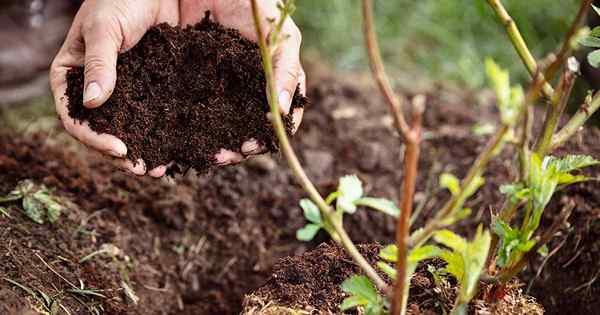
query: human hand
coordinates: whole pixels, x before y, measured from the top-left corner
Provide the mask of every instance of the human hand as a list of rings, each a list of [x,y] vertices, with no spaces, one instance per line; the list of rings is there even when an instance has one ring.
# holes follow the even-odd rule
[[[120,139],[108,134],[98,134],[91,130],[87,122],[77,122],[68,115],[67,99],[64,95],[67,87],[66,74],[69,68],[84,66],[84,87],[83,104],[90,109],[101,106],[111,95],[116,83],[116,65],[118,54],[132,48],[142,37],[149,28],[157,24],[165,22],[174,25],[185,25],[198,23],[204,16],[204,12],[210,9],[212,18],[226,27],[238,29],[242,35],[253,41],[257,41],[249,0],[216,1],[212,0],[119,0],[109,1],[87,0],[82,5],[74,20],[71,28],[63,45],[51,66],[50,81],[57,112],[67,132],[86,145],[110,156],[114,157],[117,166],[134,174],[160,177],[165,174],[167,166],[163,165],[147,171],[143,160],[139,160],[135,163],[126,159],[127,147]],[[281,109],[282,113],[288,113],[291,103],[291,97],[299,83],[301,92],[305,93],[305,76],[299,61],[299,53],[301,38],[300,32],[292,21],[288,20],[281,31],[289,37],[281,46],[275,57],[275,75]],[[243,158],[242,154],[222,149],[215,157],[219,165],[223,165],[240,162]],[[279,12],[276,6],[277,0],[260,1],[259,9],[264,17],[277,17]],[[260,154],[265,151],[253,139],[244,143],[240,149],[244,155]],[[295,126],[299,126],[303,113],[302,109],[296,109],[293,114]],[[265,21],[265,30],[269,27]]]

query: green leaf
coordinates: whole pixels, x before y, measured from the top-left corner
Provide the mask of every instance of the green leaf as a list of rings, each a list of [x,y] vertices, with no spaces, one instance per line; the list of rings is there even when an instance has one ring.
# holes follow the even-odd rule
[[[579,42],[581,46],[596,48],[600,48],[600,38],[599,38],[595,36],[587,36],[582,38],[581,38]]]
[[[439,256],[442,251],[439,247],[432,245],[426,245],[424,246],[418,247],[411,250],[407,260],[410,262],[418,262],[422,260],[429,259],[434,257]]]
[[[600,66],[600,50],[596,50],[588,54],[587,59],[589,63],[592,67],[597,68]]]
[[[443,173],[440,175],[439,182],[441,187],[449,190],[452,194],[453,195],[457,195],[461,192],[460,183],[459,179],[455,176],[453,174],[447,173]]]
[[[566,173],[588,167],[593,166],[600,164],[600,161],[596,160],[592,157],[587,155],[569,155],[563,158],[559,158],[551,156],[547,157],[547,161],[548,167],[554,167],[558,173]]]
[[[348,175],[340,178],[338,187],[338,191],[340,194],[337,200],[337,207],[348,213],[354,213],[356,210],[356,206],[354,202],[359,199],[363,196],[363,192],[362,183],[356,175]]]
[[[547,245],[545,245],[541,246],[538,250],[538,252],[542,257],[546,257],[548,254],[548,249]]]
[[[478,175],[471,182],[468,186],[464,188],[464,197],[465,199],[473,195],[485,182],[485,180],[482,176]]]
[[[385,247],[380,251],[379,256],[385,260],[391,262],[395,262],[397,261],[398,251],[397,246],[392,244]]]
[[[318,207],[309,199],[300,199],[300,206],[303,210],[304,216],[307,220],[318,225],[322,225],[322,221],[320,213]]]
[[[513,184],[507,184],[500,186],[500,192],[507,195],[510,199],[511,203],[515,204],[523,200],[527,200],[531,194],[531,190],[520,183],[515,183]]]
[[[344,299],[341,305],[340,306],[341,311],[345,311],[356,307],[365,305],[369,303],[369,301],[361,297],[357,296],[351,296],[349,297]]]
[[[460,236],[449,230],[446,229],[435,232],[433,237],[435,241],[448,247],[452,249],[457,252],[464,252],[466,248],[467,244],[466,240]]]
[[[583,175],[562,174],[561,174],[559,175],[558,176],[558,184],[561,185],[568,185],[576,183],[583,182],[591,180],[591,178]]]
[[[23,199],[23,207],[26,215],[33,221],[39,224],[43,224],[44,222],[43,217],[45,208],[43,203],[32,195],[26,195]]]
[[[597,15],[600,15],[600,8],[596,7],[593,3],[592,5],[592,9],[593,8]]]
[[[385,273],[392,279],[395,280],[397,272],[396,271],[392,266],[386,263],[380,261],[376,263],[377,267]]]
[[[343,302],[341,307],[342,311],[361,305],[365,307],[365,313],[368,309],[373,314],[379,314],[383,308],[382,299],[378,294],[374,286],[366,276],[362,276],[354,275],[344,281],[341,286],[342,291],[349,294],[352,299],[347,302],[348,298]]]
[[[453,212],[449,217],[441,221],[442,225],[447,226],[451,225],[467,217],[472,213],[472,209],[470,208],[459,208]]]
[[[455,277],[460,284],[463,281],[465,270],[463,257],[461,253],[456,252],[447,250],[443,250],[440,254],[439,257],[444,260],[447,264],[444,269],[448,273]]]
[[[407,267],[407,280],[410,280],[411,275],[414,273],[419,262],[423,260],[432,258],[440,255],[442,251],[439,247],[432,245],[425,245],[427,246],[422,246],[411,250],[408,256]]]
[[[464,253],[465,267],[465,280],[461,288],[461,293],[463,302],[468,302],[472,298],[476,291],[480,275],[485,265],[488,254],[491,241],[491,237],[489,231],[483,231],[481,224],[477,230],[476,235],[473,241],[469,242]]]
[[[502,123],[508,125],[514,125],[516,122],[516,116],[518,113],[524,97],[522,89],[518,86],[510,87],[510,79],[508,71],[502,69],[491,59],[486,59],[485,63],[486,67],[486,71],[493,88],[496,93],[498,106],[501,116]]]
[[[65,208],[59,203],[44,190],[39,190],[33,194],[33,198],[37,199],[45,208],[49,223],[55,223],[60,215]]]
[[[311,241],[315,236],[317,234],[321,227],[320,225],[314,224],[311,223],[306,225],[302,228],[296,231],[296,237],[298,240],[305,241]]]
[[[358,206],[366,206],[371,208],[382,212],[386,214],[394,217],[398,217],[400,213],[400,210],[392,201],[382,198],[363,197],[355,201],[354,204]]]
[[[0,203],[15,201],[20,199],[23,198],[23,195],[21,191],[19,190],[14,190],[7,195],[3,197],[0,197]]]
[[[600,26],[598,26],[594,27],[590,32],[589,35],[595,37],[600,37]]]

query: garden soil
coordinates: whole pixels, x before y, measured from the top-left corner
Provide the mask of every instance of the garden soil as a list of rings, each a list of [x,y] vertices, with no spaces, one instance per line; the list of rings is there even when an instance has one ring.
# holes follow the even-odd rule
[[[238,166],[222,167],[200,176],[193,172],[174,180],[157,180],[132,177],[118,171],[101,156],[65,141],[59,126],[47,133],[25,135],[3,132],[0,138],[0,194],[7,194],[20,180],[29,179],[52,188],[69,208],[54,225],[38,225],[28,220],[17,202],[6,208],[10,217],[0,214],[0,314],[21,314],[32,305],[42,307],[43,293],[75,314],[85,314],[99,308],[110,314],[236,314],[241,311],[244,296],[264,289],[274,274],[296,258],[285,258],[273,269],[280,258],[303,253],[329,240],[322,232],[311,244],[295,240],[295,231],[305,223],[297,201],[306,196],[295,182],[284,161],[277,155],[249,159]],[[310,82],[308,93],[313,105],[305,114],[303,124],[293,142],[308,173],[323,194],[335,190],[338,177],[347,174],[356,174],[364,181],[367,195],[396,199],[402,177],[400,157],[402,149],[398,135],[393,132],[392,120],[368,77],[360,76],[337,77],[307,66]],[[549,225],[566,200],[575,200],[576,207],[570,221],[572,225],[551,242],[548,257],[535,260],[522,278],[526,290],[540,302],[549,314],[592,314],[600,308],[600,281],[596,281],[600,268],[600,182],[589,182],[573,186],[554,198],[543,222]],[[481,119],[494,123],[498,117],[485,94],[437,88],[427,95],[426,129],[416,201],[426,218],[449,196],[437,186],[437,178],[443,170],[462,177],[485,142],[485,137],[472,135],[471,128]],[[485,186],[467,205],[473,209],[472,219],[461,223],[458,229],[466,235],[473,234],[477,222],[489,220],[489,211],[501,203],[497,187],[514,176],[514,161],[498,158],[492,163]],[[389,242],[393,239],[394,221],[380,214],[362,209],[345,220],[349,234],[358,242]],[[600,156],[600,130],[588,129],[566,146],[570,152]],[[352,271],[356,269],[338,250],[338,254],[326,256],[327,268],[339,266]],[[323,305],[311,305],[336,311],[335,305],[343,296],[332,282],[330,300]],[[429,294],[423,310],[436,309],[428,306],[444,299]],[[70,289],[82,286],[103,296],[78,293]],[[105,250],[82,262],[82,258],[98,250]],[[315,304],[308,296],[298,296],[299,300]],[[28,287],[30,292],[18,287],[15,282]],[[323,273],[334,276],[335,269]],[[590,175],[599,175],[595,168]],[[303,271],[296,268],[299,278]]]
[[[117,82],[113,94],[105,104],[96,110],[83,107],[84,71],[82,67],[70,69],[67,75],[68,86],[67,90],[69,115],[79,121],[88,121],[91,129],[100,133],[112,134],[123,140],[128,148],[127,156],[131,161],[144,160],[148,170],[175,162],[175,166],[170,167],[169,173],[180,172],[191,167],[203,173],[216,164],[215,155],[222,149],[239,152],[244,141],[255,139],[267,151],[275,152],[279,149],[276,137],[267,116],[269,109],[265,91],[265,81],[258,46],[240,35],[236,30],[227,29],[209,20],[209,12],[199,24],[185,28],[172,27],[165,23],[151,28],[136,46],[119,56],[117,67]],[[307,100],[296,91],[293,97],[290,114],[283,118],[289,134],[293,130],[292,115],[294,108],[303,107]]]

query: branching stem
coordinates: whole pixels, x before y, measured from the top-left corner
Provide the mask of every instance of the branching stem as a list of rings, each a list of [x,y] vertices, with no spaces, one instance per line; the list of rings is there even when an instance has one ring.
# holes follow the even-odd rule
[[[510,15],[502,4],[500,0],[487,0],[488,3],[492,8],[504,26],[511,42],[519,56],[523,62],[531,76],[534,77],[539,68],[536,61],[529,49],[516,24]],[[554,93],[552,86],[548,83],[546,81],[543,87],[543,92],[546,97],[550,99]],[[545,80],[542,75],[543,82]]]
[[[261,19],[257,4],[257,0],[251,0],[251,4],[255,28],[257,33],[261,56],[267,84],[267,95],[271,111],[270,117],[280,144],[281,150],[287,161],[294,175],[311,199],[318,207],[321,213],[331,224],[338,236],[341,244],[365,273],[381,291],[387,291],[388,286],[368,262],[360,253],[343,228],[341,220],[335,218],[334,212],[325,201],[306,174],[297,157],[288,139],[279,109],[277,93],[273,73],[272,56],[260,23]],[[281,19],[286,19],[285,10]]]
[[[593,97],[590,102],[585,102],[564,126],[561,130],[554,135],[552,139],[551,149],[554,149],[562,145],[578,131],[585,123],[600,107],[600,91],[597,91]]]
[[[577,69],[571,69],[567,66],[561,77],[557,89],[556,89],[551,101],[551,105],[547,107],[546,117],[544,123],[542,131],[537,141],[535,149],[535,153],[541,156],[545,156],[551,147],[552,139],[562,115],[565,109],[575,82],[576,74]]]

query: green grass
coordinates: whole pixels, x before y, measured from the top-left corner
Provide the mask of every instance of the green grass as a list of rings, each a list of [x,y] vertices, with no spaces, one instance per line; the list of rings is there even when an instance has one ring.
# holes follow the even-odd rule
[[[448,80],[474,87],[481,87],[485,82],[483,62],[486,57],[491,57],[504,67],[509,69],[516,78],[524,79],[526,74],[501,26],[485,0],[374,0],[375,12],[382,53],[391,71],[423,76],[435,80]],[[298,9],[294,18],[303,31],[305,47],[315,49],[339,69],[364,69],[366,65],[364,49],[362,45],[361,16],[361,0],[297,0]],[[551,1],[541,0],[505,0],[503,2],[519,26],[534,55],[539,59],[558,46],[577,10],[578,0]]]

